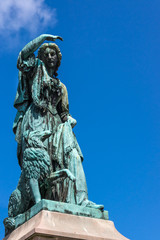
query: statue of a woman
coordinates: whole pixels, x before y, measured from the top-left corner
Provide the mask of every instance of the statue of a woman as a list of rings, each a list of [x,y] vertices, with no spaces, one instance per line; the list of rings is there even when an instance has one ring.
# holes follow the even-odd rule
[[[27,153],[27,145],[26,140],[34,133],[42,133],[47,131],[51,132],[44,141],[45,148],[50,159],[50,163],[51,173],[67,169],[75,176],[76,179],[75,188],[70,181],[64,181],[62,187],[62,183],[57,182],[52,190],[50,194],[44,191],[43,197],[51,200],[60,201],[96,208],[103,209],[103,205],[98,205],[88,200],[88,196],[86,182],[82,164],[83,157],[75,136],[72,131],[72,127],[76,124],[76,120],[71,117],[69,113],[68,98],[67,90],[65,86],[57,77],[57,70],[60,65],[62,56],[60,50],[56,44],[52,43],[42,43],[46,40],[53,41],[57,39],[63,40],[60,37],[46,34],[43,34],[38,37],[26,45],[19,54],[18,59],[17,66],[19,70],[19,82],[14,105],[18,112],[14,121],[13,130],[16,136],[16,140],[18,143],[18,155],[19,163],[22,169],[24,168],[23,162],[24,158]],[[37,193],[36,182],[33,176],[30,182],[31,189],[36,198],[35,202],[40,201],[42,193]],[[70,186],[67,194],[64,199],[64,186]],[[35,57],[34,52],[39,48],[37,57]],[[35,141],[32,147],[36,148],[37,144]]]

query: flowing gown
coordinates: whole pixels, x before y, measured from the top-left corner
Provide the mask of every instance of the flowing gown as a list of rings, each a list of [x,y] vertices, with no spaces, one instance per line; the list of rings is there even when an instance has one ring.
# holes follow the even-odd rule
[[[38,130],[41,131],[50,130],[52,134],[44,143],[46,146],[47,151],[50,157],[51,165],[51,171],[53,172],[64,169],[69,169],[76,178],[76,184],[67,179],[62,181],[56,182],[52,189],[52,194],[46,192],[43,197],[53,200],[77,204],[81,205],[88,197],[86,181],[82,165],[83,156],[75,136],[72,130],[71,124],[68,121],[63,123],[63,118],[69,115],[68,96],[66,87],[58,78],[51,78],[48,74],[43,62],[32,54],[27,60],[23,60],[20,53],[18,58],[18,62],[17,66],[19,70],[19,82],[16,96],[14,104],[15,108],[18,110],[13,126],[13,130],[16,136],[16,140],[18,143],[18,148],[17,153],[20,166],[22,167],[23,157],[23,153],[26,147],[23,135],[27,130],[32,131]]]

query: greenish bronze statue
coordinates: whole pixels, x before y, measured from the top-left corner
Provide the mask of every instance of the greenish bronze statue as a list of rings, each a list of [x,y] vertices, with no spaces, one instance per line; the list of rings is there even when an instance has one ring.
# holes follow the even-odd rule
[[[17,187],[10,196],[8,210],[9,217],[4,220],[6,229],[6,234],[12,231],[15,227],[15,218],[21,214],[25,213],[28,209],[37,204],[43,199],[77,205],[103,211],[103,205],[98,205],[88,200],[88,196],[85,176],[82,165],[83,157],[82,153],[72,129],[76,124],[76,120],[69,114],[68,95],[66,87],[57,77],[57,72],[60,65],[62,56],[59,47],[53,42],[57,39],[62,40],[62,38],[58,36],[43,34],[27,44],[19,54],[17,64],[19,71],[19,81],[14,106],[17,110],[17,114],[13,126],[13,130],[15,134],[18,145],[18,159],[21,170],[21,175]],[[36,58],[34,53],[38,48],[38,55]],[[51,42],[44,43],[46,40]]]

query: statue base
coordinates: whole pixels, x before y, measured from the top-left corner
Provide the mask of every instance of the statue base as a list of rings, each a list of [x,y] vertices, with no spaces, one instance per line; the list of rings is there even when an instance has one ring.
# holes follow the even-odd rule
[[[67,203],[54,201],[48,200],[43,199],[38,203],[29,209],[29,210],[22,214],[20,214],[17,216],[13,218],[7,218],[4,220],[5,230],[5,235],[7,235],[9,234],[15,229],[29,220],[41,211],[43,210],[47,210],[53,212],[57,212],[70,214],[80,216],[90,217],[93,218],[104,219],[108,220],[108,211],[101,211],[101,210],[89,207],[81,206],[75,204],[71,204]]]
[[[129,240],[123,236],[116,230],[112,221],[101,219],[86,217],[67,214],[57,212],[53,212],[46,210],[42,210],[37,214],[29,220],[20,226],[16,229],[10,234],[6,236],[3,240],[77,240],[118,240]]]

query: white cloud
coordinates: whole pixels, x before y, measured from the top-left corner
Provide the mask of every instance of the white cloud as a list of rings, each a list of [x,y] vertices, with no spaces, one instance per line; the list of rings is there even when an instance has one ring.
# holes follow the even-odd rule
[[[56,10],[50,8],[45,4],[45,0],[24,0],[26,1],[20,0],[5,0],[0,2],[0,35],[4,35],[5,33],[12,34],[16,34],[21,30],[25,30],[31,33],[34,33],[41,29],[49,24],[49,25],[53,27],[56,23]]]

